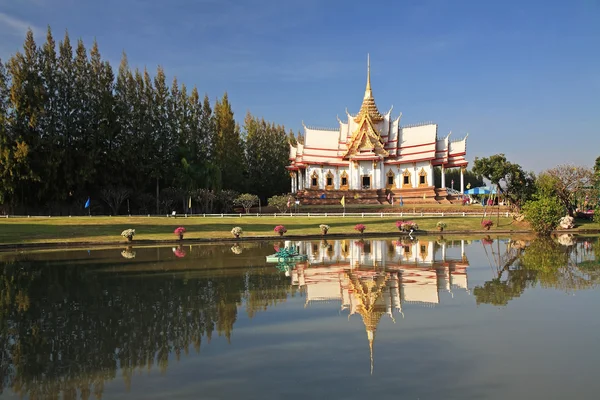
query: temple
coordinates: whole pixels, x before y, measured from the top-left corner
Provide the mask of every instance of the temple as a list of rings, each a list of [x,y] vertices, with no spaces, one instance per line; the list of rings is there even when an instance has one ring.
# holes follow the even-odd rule
[[[439,138],[437,124],[429,123],[401,126],[401,114],[395,118],[391,117],[392,108],[383,115],[377,108],[371,87],[370,64],[368,59],[366,88],[360,110],[355,116],[346,111],[347,119],[345,123],[338,118],[338,129],[320,129],[304,126],[304,143],[290,144],[290,164],[287,168],[291,178],[291,190],[302,204],[320,203],[325,204],[336,204],[344,197],[347,203],[383,203],[392,197],[402,198],[404,202],[452,202],[456,193],[446,188],[445,170],[449,168],[461,168],[460,194],[464,192],[464,182],[463,173],[468,163],[465,158],[467,136],[457,140],[450,140],[450,134]],[[433,170],[438,165],[442,170],[440,186],[436,187]]]
[[[452,294],[455,289],[469,292],[467,277],[468,261],[465,254],[465,240],[457,241],[458,246],[444,242],[420,240],[392,241],[380,240],[348,240],[312,242],[286,242],[286,246],[298,246],[301,254],[306,254],[308,258],[307,262],[297,264],[288,273],[294,286],[298,286],[305,295],[307,306],[315,302],[337,302],[343,310],[348,310],[350,316],[358,314],[364,325],[369,346],[372,374],[373,366],[374,342],[378,325],[382,317],[388,315],[395,323],[395,314],[403,315],[403,304],[416,304],[428,307],[433,307],[440,303],[439,292],[448,292]],[[455,254],[447,256],[448,250]]]

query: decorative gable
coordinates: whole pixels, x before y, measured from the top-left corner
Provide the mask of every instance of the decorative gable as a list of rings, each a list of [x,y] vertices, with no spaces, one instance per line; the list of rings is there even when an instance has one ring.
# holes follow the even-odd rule
[[[384,148],[384,144],[381,137],[375,128],[367,114],[362,119],[358,126],[358,128],[353,134],[348,144],[348,148],[343,158],[346,158],[357,155],[388,157],[389,153]]]

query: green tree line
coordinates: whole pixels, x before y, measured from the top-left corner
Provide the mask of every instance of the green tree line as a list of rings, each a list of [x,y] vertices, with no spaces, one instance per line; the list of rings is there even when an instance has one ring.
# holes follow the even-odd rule
[[[196,86],[190,89],[175,79],[168,85],[163,68],[159,66],[153,76],[148,70],[132,69],[124,52],[116,74],[108,61],[103,60],[96,41],[88,52],[82,40],[72,43],[67,33],[57,45],[49,26],[44,45],[36,44],[32,30],[28,31],[22,49],[5,62],[0,59],[0,206],[6,212],[26,214],[47,213],[54,215],[74,215],[84,213],[83,206],[89,196],[93,213],[165,213],[173,209],[189,212],[189,198],[193,200],[192,207],[199,212],[223,212],[239,192],[250,192],[264,199],[287,190],[290,181],[285,169],[289,152],[288,141],[295,140],[294,133],[281,126],[247,114],[242,128],[236,121],[227,93],[211,104],[208,95],[201,96]]]

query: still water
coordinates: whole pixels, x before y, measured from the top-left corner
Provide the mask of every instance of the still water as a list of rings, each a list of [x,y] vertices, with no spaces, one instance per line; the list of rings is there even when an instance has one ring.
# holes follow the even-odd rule
[[[479,240],[428,238],[409,240],[349,240],[201,245],[175,247],[29,252],[0,255],[0,398],[125,399],[334,399],[394,398],[411,399],[599,399],[598,366],[600,362],[600,289],[600,239],[563,237],[551,241],[483,237]],[[309,260],[294,264],[268,264],[264,257],[285,245],[297,247]]]

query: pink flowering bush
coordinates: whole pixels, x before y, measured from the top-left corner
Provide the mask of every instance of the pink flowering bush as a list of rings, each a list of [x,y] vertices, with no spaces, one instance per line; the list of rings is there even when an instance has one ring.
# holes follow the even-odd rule
[[[359,224],[355,225],[354,229],[358,231],[362,234],[366,228],[367,227],[363,224]]]
[[[180,237],[180,239],[183,239],[183,236],[186,231],[186,228],[182,226],[180,226],[174,230],[174,234]]]
[[[487,220],[482,220],[481,225],[483,229],[489,230],[494,224],[492,220],[486,219]]]
[[[281,236],[288,231],[287,230],[284,225],[278,225],[274,227],[274,231],[280,235]]]

